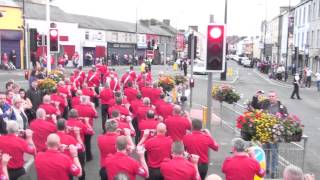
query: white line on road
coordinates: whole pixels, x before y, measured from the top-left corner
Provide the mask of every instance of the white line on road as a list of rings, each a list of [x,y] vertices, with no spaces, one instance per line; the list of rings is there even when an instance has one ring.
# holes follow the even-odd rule
[[[285,88],[293,88],[289,85],[280,83],[276,83],[262,75],[258,72],[255,70],[252,71],[259,76],[261,78],[273,85],[274,85]]]

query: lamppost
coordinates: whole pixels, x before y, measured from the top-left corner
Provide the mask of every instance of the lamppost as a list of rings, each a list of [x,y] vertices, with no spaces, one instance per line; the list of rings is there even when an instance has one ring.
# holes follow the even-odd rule
[[[288,14],[288,18],[287,22],[288,20],[287,35],[287,42],[286,53],[285,68],[285,81],[287,81],[288,77],[288,64],[289,52],[288,48],[289,50],[289,44],[290,32],[292,27],[291,16],[290,14],[291,10],[291,0],[289,0]]]

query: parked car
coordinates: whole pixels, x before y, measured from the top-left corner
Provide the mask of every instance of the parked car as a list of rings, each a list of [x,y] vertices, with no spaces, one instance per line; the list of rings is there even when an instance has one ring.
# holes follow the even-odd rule
[[[205,62],[197,62],[198,63],[193,66],[193,74],[195,74],[206,75],[207,73],[205,70]]]
[[[249,58],[245,57],[243,57],[241,63],[244,67],[250,67],[251,65],[251,60]]]

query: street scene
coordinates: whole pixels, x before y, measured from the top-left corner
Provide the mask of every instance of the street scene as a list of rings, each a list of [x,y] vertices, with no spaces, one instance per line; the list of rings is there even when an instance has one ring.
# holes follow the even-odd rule
[[[165,0],[155,10],[145,0],[108,2],[109,11],[103,13],[98,5],[87,5],[85,1],[37,0],[0,0],[0,179],[9,180],[60,180],[146,179],[249,180],[272,179],[297,180],[314,180],[320,178],[320,146],[317,142],[320,130],[318,120],[320,96],[319,24],[320,0],[274,0],[210,1],[197,4],[189,0],[184,5],[173,2],[172,7],[180,6],[180,10],[166,6],[170,2]],[[131,8],[123,8],[123,13],[117,13],[117,8],[124,4]],[[249,23],[244,26],[238,19],[245,19]],[[245,9],[239,11],[240,6]]]

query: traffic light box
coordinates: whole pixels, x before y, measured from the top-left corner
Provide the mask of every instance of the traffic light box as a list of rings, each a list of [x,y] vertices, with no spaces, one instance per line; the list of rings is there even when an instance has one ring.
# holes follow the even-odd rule
[[[188,58],[190,59],[192,59],[190,58],[195,59],[197,55],[197,36],[196,36],[192,34],[191,33],[188,37]],[[191,51],[192,47],[192,38],[193,40],[193,50],[192,50]],[[193,51],[193,58],[192,56],[191,58],[192,54],[191,56],[192,52]]]
[[[50,35],[50,51],[53,52],[59,52],[59,38],[58,29],[54,28],[52,28],[49,33]]]
[[[37,35],[38,37],[37,29],[33,28],[30,28],[29,31],[30,36],[29,34],[30,49],[32,51],[37,51],[37,46],[38,48],[37,43],[38,38]]]
[[[210,24],[209,26],[208,24],[207,35],[207,48],[206,71],[215,72],[223,72],[225,68],[225,53],[226,49],[225,44],[226,46],[225,33],[225,25],[223,24]]]

